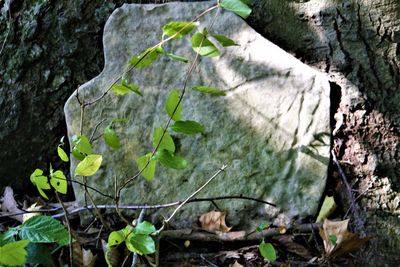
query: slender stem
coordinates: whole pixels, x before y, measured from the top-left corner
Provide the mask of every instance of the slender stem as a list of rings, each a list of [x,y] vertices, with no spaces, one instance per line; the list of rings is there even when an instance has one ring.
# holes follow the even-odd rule
[[[202,190],[213,180],[222,172],[224,171],[227,166],[228,165],[224,165],[212,176],[199,188],[194,192],[179,205],[173,212],[168,219],[164,220],[163,223],[162,227],[154,234],[157,235],[163,230],[165,226],[175,215],[181,208],[184,205],[192,198],[196,195]]]
[[[68,230],[69,238],[69,252],[70,266],[73,267],[73,255],[72,238],[71,225],[68,216],[68,212],[64,205],[64,204],[59,195],[57,191],[55,191],[56,197],[62,208],[64,212],[64,217],[66,221]]]

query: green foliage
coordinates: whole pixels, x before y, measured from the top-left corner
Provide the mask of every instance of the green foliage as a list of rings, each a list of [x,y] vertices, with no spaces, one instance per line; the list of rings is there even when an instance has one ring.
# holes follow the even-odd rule
[[[30,242],[26,248],[26,250],[28,253],[28,255],[26,259],[26,263],[31,264],[41,264],[44,266],[55,266],[52,258],[51,251],[49,248],[48,244],[40,243],[34,243]]]
[[[95,174],[97,172],[101,165],[102,161],[102,155],[92,154],[91,155],[87,155],[77,166],[75,170],[75,176],[81,175],[82,176],[91,176]]]
[[[261,232],[265,229],[267,229],[271,224],[271,223],[267,221],[262,221],[264,222],[261,222],[259,226],[256,228],[256,231]]]
[[[152,159],[151,160],[152,153],[150,153],[138,158],[136,161],[139,171],[141,171],[141,175],[148,181],[154,180],[153,179],[155,174],[156,166],[156,161]],[[147,168],[146,166],[147,163]]]
[[[261,254],[264,258],[265,259],[272,262],[273,261],[274,261],[277,259],[276,252],[272,244],[270,243],[266,243],[265,244],[264,239],[261,244],[259,246],[259,250]]]
[[[27,240],[21,240],[12,243],[4,244],[6,245],[0,247],[0,265],[15,266],[22,266],[26,262],[27,252],[25,248],[28,245],[29,241]]]
[[[59,170],[53,172],[51,168],[50,175],[50,183],[56,191],[60,193],[65,194],[67,193],[67,181],[65,176],[63,172]]]
[[[121,147],[119,138],[113,127],[112,121],[104,130],[103,135],[104,140],[106,144],[112,148],[117,149],[118,149]]]
[[[39,215],[41,216],[35,216],[29,219],[22,224],[16,228],[18,232],[19,237],[34,243],[50,243],[55,242],[61,245],[65,245],[69,243],[69,236],[68,232],[61,223],[57,220],[49,216]]]
[[[335,235],[329,235],[329,240],[332,244],[333,245],[335,246],[337,243],[337,236]]]
[[[126,79],[122,79],[121,82],[121,84],[117,84],[113,85],[111,89],[114,94],[119,95],[124,95],[130,93],[135,93],[141,96],[143,96],[142,92],[139,91],[140,86],[133,84],[129,84],[127,80]]]
[[[127,226],[123,229],[116,231],[111,232],[109,236],[107,246],[107,250],[120,244],[124,243],[128,250],[132,252],[137,253],[140,255],[147,254],[151,254],[155,252],[155,245],[154,241],[150,236],[150,234],[156,231],[155,227],[150,223],[145,221],[140,223],[134,228]]]
[[[171,124],[171,129],[176,132],[187,134],[192,134],[203,133],[204,131],[204,126],[201,124],[195,121],[188,120],[186,121],[176,121],[172,126]]]
[[[15,241],[15,237],[18,233],[18,230],[15,228],[9,228],[6,232],[0,235],[0,246],[2,246],[4,245]]]
[[[156,49],[158,48],[149,48],[146,50],[138,56],[137,57],[133,57],[131,58],[129,63],[131,67],[136,68],[143,68],[148,66],[156,60],[159,54],[159,51]]]
[[[240,46],[237,44],[231,39],[225,36],[217,34],[213,34],[215,35],[211,35],[224,47],[235,46]]]
[[[247,5],[247,4],[239,0],[223,0],[220,2],[220,6],[225,9],[233,12],[241,17],[245,19],[250,15],[251,11],[251,10]]]
[[[161,164],[167,167],[175,169],[182,169],[186,168],[187,164],[187,162],[183,157],[175,155],[172,152],[165,149],[161,149],[163,150],[158,150],[154,156],[154,159],[158,160]]]
[[[204,86],[195,86],[191,89],[202,93],[210,94],[216,96],[225,96],[226,94],[225,92],[219,89],[214,87]]]
[[[165,134],[164,131],[165,130],[161,127],[154,129],[153,138],[153,145],[154,149],[159,143],[158,149],[160,150],[165,149],[171,151],[172,153],[175,152],[175,145],[173,140],[169,133],[166,130]],[[163,137],[163,132],[164,134],[164,136]],[[162,137],[162,141],[161,139]]]
[[[197,53],[202,56],[211,57],[215,57],[220,55],[220,53],[217,47],[208,39],[206,37],[203,33],[197,32],[192,36],[191,42],[193,50]]]
[[[58,155],[62,161],[67,162],[69,161],[69,157],[68,156],[64,150],[61,146],[60,144],[57,148],[57,151]]]
[[[84,159],[86,155],[91,154],[93,149],[87,137],[83,135],[82,136],[78,136],[74,135],[75,136],[72,136],[73,147],[72,152],[71,152],[74,157],[79,160],[83,160]]]
[[[191,32],[198,24],[199,23],[189,22],[177,21],[173,21],[164,25],[162,29],[164,34],[168,36],[175,36],[172,38],[180,39]]]
[[[158,52],[163,54],[177,61],[180,61],[186,63],[190,60],[188,58],[180,56],[178,56],[174,54],[166,52],[163,48],[159,47]]]
[[[178,90],[172,90],[169,95],[166,102],[165,108],[168,115],[175,121],[179,121],[181,117],[182,107],[180,100],[180,94]]]
[[[39,169],[37,169],[30,175],[30,179],[33,184],[34,185],[36,186],[40,194],[43,198],[48,199],[48,198],[44,191],[42,190],[47,190],[51,188],[49,183],[47,177],[43,175],[43,170]]]

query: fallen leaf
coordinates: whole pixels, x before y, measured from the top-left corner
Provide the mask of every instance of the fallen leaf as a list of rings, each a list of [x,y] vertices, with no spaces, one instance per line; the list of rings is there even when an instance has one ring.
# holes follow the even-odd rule
[[[348,226],[349,220],[339,221],[330,221],[325,218],[322,229],[320,229],[320,235],[323,240],[325,251],[328,257],[337,257],[350,252],[357,250],[371,238],[369,237],[360,238],[357,234],[352,233],[347,230]]]
[[[31,218],[35,216],[41,215],[41,213],[37,212],[33,212],[40,210],[43,206],[37,203],[35,203],[30,206],[30,207],[25,210],[30,212],[23,214],[23,218],[22,216],[23,222],[24,222]]]
[[[224,232],[225,233],[230,231],[232,227],[227,227],[225,220],[226,214],[225,212],[213,211],[211,211],[200,216],[199,221],[201,225],[201,228],[206,231],[216,233],[220,232]]]
[[[82,248],[80,244],[78,242],[74,242],[73,245],[73,251],[74,255],[73,260],[74,266],[83,267],[93,267],[95,262],[96,258],[92,253],[90,250],[86,250]]]
[[[229,267],[244,267],[244,266],[240,264],[236,261],[234,263],[229,265]]]
[[[22,223],[22,216],[23,212],[22,210],[18,208],[18,205],[14,198],[13,189],[8,186],[4,189],[4,193],[2,199],[1,198],[2,203],[1,207],[2,211],[6,213],[7,214],[17,214],[15,215],[8,216]]]

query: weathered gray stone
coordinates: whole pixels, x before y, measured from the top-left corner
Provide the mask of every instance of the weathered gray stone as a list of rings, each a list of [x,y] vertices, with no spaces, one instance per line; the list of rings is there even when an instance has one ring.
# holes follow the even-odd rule
[[[189,90],[183,100],[183,118],[201,122],[206,128],[205,135],[189,136],[171,133],[177,142],[179,153],[185,157],[189,164],[185,170],[172,170],[158,166],[155,179],[150,183],[138,178],[122,195],[121,204],[158,204],[184,199],[199,187],[223,164],[229,165],[225,172],[196,197],[211,197],[231,195],[240,195],[260,198],[277,204],[277,209],[257,203],[241,200],[226,200],[217,202],[219,207],[228,211],[228,222],[243,228],[250,227],[257,218],[282,214],[286,217],[313,215],[317,211],[318,203],[325,186],[329,153],[329,85],[326,77],[302,63],[259,35],[238,17],[228,12],[221,12],[214,24],[212,32],[223,34],[235,40],[241,46],[224,49],[221,58],[203,58],[189,81],[188,87],[201,84],[219,87],[228,92],[226,97],[205,96]],[[122,97],[109,94],[101,101],[86,109],[83,132],[87,135],[91,134],[96,124],[106,118],[109,122],[112,118],[125,117],[130,121],[117,129],[121,138],[122,148],[116,151],[110,150],[101,139],[94,143],[95,152],[104,155],[103,164],[98,174],[88,178],[88,184],[112,195],[114,177],[120,182],[138,172],[134,159],[151,151],[151,138],[154,127],[164,126],[168,118],[163,108],[169,90],[182,87],[188,65],[165,58],[160,58],[148,68],[133,72],[130,78],[133,83],[142,85],[143,98],[133,94]],[[140,53],[158,42],[163,24],[173,20],[189,20],[212,4],[207,3],[174,3],[162,5],[126,5],[114,11],[104,29],[105,67],[99,76],[80,87],[79,94],[89,101],[98,97],[124,69],[129,58]],[[178,226],[183,226],[197,220],[197,215],[214,208],[210,202],[187,204],[175,219]],[[79,105],[74,93],[69,99],[65,107],[69,136],[79,134],[80,114]],[[166,50],[192,58],[194,54],[189,45],[189,39],[173,41],[165,45]],[[80,203],[84,203],[84,190],[79,186],[75,186],[76,197]],[[170,214],[170,209],[153,213],[153,220],[160,220],[162,215]],[[210,15],[200,22],[200,28],[208,27],[214,15]],[[113,203],[91,191],[97,203]],[[73,173],[77,162],[72,160],[71,169]]]

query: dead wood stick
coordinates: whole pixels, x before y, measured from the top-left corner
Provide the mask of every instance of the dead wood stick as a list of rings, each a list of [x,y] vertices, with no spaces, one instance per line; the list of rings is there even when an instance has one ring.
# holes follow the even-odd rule
[[[192,229],[170,230],[165,230],[160,233],[160,238],[171,239],[180,239],[201,241],[208,242],[210,241],[215,242],[222,242],[245,241],[252,241],[261,240],[265,238],[281,235],[279,228],[271,228],[258,232],[238,231],[234,231],[226,233],[222,233],[218,234],[202,231],[196,231]],[[322,224],[312,223],[307,224],[303,224],[290,227],[286,230],[290,230],[293,232],[303,232],[301,233],[311,232],[314,230],[319,230]]]

